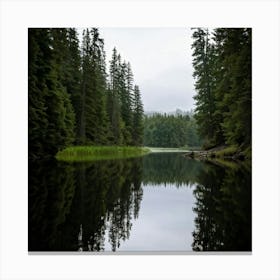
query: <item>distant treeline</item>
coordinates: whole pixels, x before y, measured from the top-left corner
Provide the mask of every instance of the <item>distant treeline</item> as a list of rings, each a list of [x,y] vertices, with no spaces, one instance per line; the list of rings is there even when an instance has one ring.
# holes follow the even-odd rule
[[[161,114],[157,113],[149,116],[145,116],[144,121],[144,145],[152,147],[196,147],[201,145],[201,140],[197,133],[197,126],[195,120],[191,114],[187,115],[173,115]]]
[[[238,146],[243,150],[250,149],[251,145],[251,55],[251,28],[215,28],[211,34],[207,28],[195,28],[192,36],[193,40],[192,48],[193,50],[193,63],[194,71],[193,75],[196,80],[195,87],[197,93],[194,97],[196,101],[195,117],[198,123],[200,135],[205,139],[204,145],[207,148],[223,144]]]
[[[94,28],[83,30],[81,48],[76,29],[72,28],[31,28],[28,33],[28,65],[29,139],[29,158],[36,158],[55,154],[60,150],[70,145],[141,145],[143,136],[143,108],[139,88],[134,82],[130,62],[124,62],[114,47],[108,75],[106,69],[104,42],[100,37],[98,29]]]

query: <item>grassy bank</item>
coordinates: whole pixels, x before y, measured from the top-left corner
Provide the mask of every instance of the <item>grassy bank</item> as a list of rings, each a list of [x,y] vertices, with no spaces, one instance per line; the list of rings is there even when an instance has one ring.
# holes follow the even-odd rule
[[[149,153],[149,149],[140,147],[136,147],[126,146],[122,147],[118,146],[72,146],[74,147],[69,147],[63,150],[58,152],[55,158],[60,161],[79,162],[85,161],[106,160],[114,159],[129,158],[142,156]]]

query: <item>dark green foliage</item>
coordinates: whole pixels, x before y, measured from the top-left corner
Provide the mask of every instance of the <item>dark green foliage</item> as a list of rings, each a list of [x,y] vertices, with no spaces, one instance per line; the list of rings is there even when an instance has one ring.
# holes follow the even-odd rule
[[[194,76],[196,80],[195,88],[197,93],[195,97],[196,103],[196,109],[195,114],[199,127],[200,134],[205,140],[205,146],[211,147],[223,144],[236,145],[240,147],[244,150],[251,145],[251,41],[251,29],[247,28],[219,28],[215,29],[211,37],[207,29],[197,28],[193,34],[194,41],[192,45],[193,51],[193,56]]]
[[[112,143],[120,145],[124,142],[123,135],[123,123],[121,115],[121,107],[120,100],[121,102],[120,93],[121,74],[120,63],[120,58],[117,53],[116,49],[114,47],[113,51],[112,58],[110,62],[110,75],[108,92],[107,109],[108,109],[111,128],[112,134]]]
[[[132,134],[132,141],[133,145],[140,146],[143,142],[143,131],[144,127],[143,120],[143,115],[144,111],[139,88],[136,84],[134,90],[133,100],[132,107],[132,117],[133,117],[132,121],[133,129],[134,127]]]
[[[73,143],[74,137],[75,117],[70,98],[67,92],[62,78],[64,75],[64,70],[62,66],[64,58],[63,56],[64,50],[62,46],[65,42],[65,33],[58,29],[29,29],[29,97],[29,154],[30,158],[36,158],[48,155],[54,155],[59,150]]]
[[[110,74],[107,104],[112,133],[113,144],[118,144],[140,146],[143,142],[143,105],[141,99],[140,91],[138,86],[133,86],[133,74],[129,63],[122,62],[121,57],[114,47],[112,58],[110,62]]]
[[[228,69],[229,83],[229,90],[225,93],[220,103],[229,109],[224,114],[223,127],[227,143],[247,146],[251,146],[251,68],[251,29],[245,29],[226,29],[223,34],[224,35],[222,39],[224,60],[223,61],[224,68]],[[215,31],[219,33],[219,29]]]
[[[213,48],[209,42],[210,39],[208,29],[198,28],[193,34],[194,43],[192,44],[193,52],[193,63],[194,71],[193,75],[196,79],[195,88],[198,93],[194,98],[196,101],[196,112],[195,117],[199,126],[199,130],[201,134],[206,139],[211,142],[214,137],[215,131],[215,123],[214,119],[215,105],[213,90],[213,81],[214,81],[212,68],[213,66],[212,59],[213,61]]]
[[[80,129],[81,109],[81,56],[77,31],[73,28],[69,28],[67,31],[67,47],[68,59],[64,62],[68,70],[65,77],[65,84],[67,91],[70,96],[71,101],[76,117],[76,131],[75,129],[76,141],[74,142],[78,142]]]
[[[132,108],[133,82],[133,76],[129,62],[127,65],[124,61],[122,64],[119,60],[120,66],[119,86],[120,106],[121,116],[124,123],[124,126],[122,131],[123,133],[124,144],[130,145],[133,144],[132,138],[133,116]],[[120,60],[120,55],[119,58]]]
[[[145,118],[144,123],[144,145],[152,147],[196,147],[201,145],[201,141],[197,133],[197,127],[196,122],[192,116],[188,115],[169,115],[155,114]]]
[[[48,47],[49,36],[45,29],[28,29],[28,46],[29,44],[28,53],[28,103],[29,103],[28,107],[29,111],[28,118],[29,126],[28,130],[29,148],[29,156],[33,158],[42,156],[46,147],[45,142],[47,135],[48,122],[47,117],[46,97],[47,93],[46,76],[49,74],[50,70],[49,64],[46,63],[44,59],[50,59],[51,53],[50,49]]]
[[[57,148],[60,149],[72,144],[75,138],[75,115],[68,91],[67,86],[68,81],[66,78],[70,68],[66,66],[69,59],[67,41],[67,29],[50,29],[50,34],[52,38],[53,64],[54,69],[52,75],[54,84],[49,86],[50,93],[47,99],[48,109],[48,116],[51,121],[49,121],[50,128],[48,132],[51,139],[51,143],[53,148],[49,153],[53,154]],[[55,144],[59,143],[59,145]]]
[[[72,144],[103,145],[117,144],[122,145],[141,145],[143,110],[139,89],[135,95],[133,88],[133,76],[130,64],[121,61],[120,56],[114,48],[110,69],[110,79],[108,83],[107,78],[105,56],[103,39],[100,38],[98,29],[94,28],[84,30],[82,45],[80,49],[77,31],[73,28],[40,28],[36,29],[29,29],[28,68],[29,138],[29,159],[54,156],[57,152]]]
[[[83,144],[107,144],[108,128],[108,119],[105,108],[106,78],[104,44],[102,39],[100,39],[98,30],[95,28],[90,29],[92,30],[86,29],[83,34],[82,55],[82,112],[80,121],[81,125],[80,135],[81,137],[80,142]]]

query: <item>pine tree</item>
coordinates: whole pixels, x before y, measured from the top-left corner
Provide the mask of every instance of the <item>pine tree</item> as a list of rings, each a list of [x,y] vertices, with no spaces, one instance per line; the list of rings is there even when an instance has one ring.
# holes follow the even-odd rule
[[[115,47],[113,50],[112,58],[110,62],[110,82],[108,92],[108,98],[107,105],[109,118],[111,127],[112,135],[112,140],[113,144],[117,144],[119,145],[123,144],[123,129],[124,125],[121,116],[120,99],[119,88],[120,67],[118,55]]]
[[[120,99],[120,107],[121,115],[124,125],[122,135],[123,133],[124,140],[124,144],[128,145],[132,144],[132,99],[133,75],[129,63],[127,64],[124,62],[119,61],[120,65],[119,91]]]
[[[99,36],[98,29],[92,28],[91,30],[87,29],[84,32],[83,36],[82,59],[82,89],[81,102],[82,106],[80,132],[82,143],[91,144],[106,144],[108,131],[108,118],[106,112],[105,102],[106,88],[106,80],[105,57],[103,40]]]
[[[143,141],[145,146],[160,147],[196,147],[201,145],[201,141],[197,133],[197,126],[195,120],[193,116],[187,115],[175,115],[159,114],[155,114],[151,116],[146,116],[144,119],[144,139]]]
[[[85,109],[86,103],[86,99],[87,91],[89,90],[90,68],[90,41],[89,30],[87,29],[83,31],[82,52],[82,64],[81,85],[81,109],[80,126],[79,124],[80,130],[79,134],[80,138],[79,141],[82,145],[86,143],[86,120],[85,115],[86,107]]]
[[[61,29],[30,29],[29,32],[29,97],[29,152],[30,158],[44,157],[55,155],[57,151],[73,143],[74,137],[75,115],[66,89],[63,85],[64,70],[63,65],[64,56],[65,32]]]
[[[194,76],[197,80],[195,85],[197,93],[195,97],[197,104],[195,116],[202,136],[213,146],[225,143],[229,145],[237,146],[244,150],[251,147],[251,45],[251,29],[245,28],[218,28],[214,30],[211,43],[209,43],[209,35],[207,31],[199,28],[193,33],[194,42],[192,46],[194,50],[193,55]]]
[[[29,29],[28,36],[29,48],[28,82],[29,120],[29,155],[31,159],[54,155],[60,150],[68,146],[75,144],[104,145],[110,144],[125,145],[138,145],[142,143],[143,126],[142,122],[143,110],[139,88],[133,89],[133,76],[130,64],[122,61],[115,48],[110,65],[109,83],[107,79],[104,46],[104,42],[100,37],[98,28],[84,29],[82,46],[80,50],[77,32],[74,28],[41,28],[39,29]]]
[[[132,133],[133,139],[133,143],[135,146],[139,146],[143,144],[143,131],[144,127],[143,126],[143,115],[144,111],[143,106],[141,99],[139,87],[136,84],[134,87],[133,110],[133,129]]]
[[[45,148],[46,146],[45,141],[48,133],[47,129],[48,125],[47,114],[47,108],[45,98],[46,98],[47,90],[46,77],[50,70],[50,65],[46,62],[50,59],[51,51],[49,48],[49,43],[50,39],[47,29],[28,29],[28,138],[29,158],[35,158],[42,157],[45,153]]]
[[[76,128],[75,132],[76,144],[78,140],[80,135],[81,113],[81,55],[79,45],[78,35],[75,28],[68,28],[67,31],[67,47],[68,59],[65,63],[68,68],[67,76],[65,78],[65,84],[67,91],[70,96],[71,102],[75,113],[76,121]]]
[[[104,47],[104,41],[100,38],[98,28],[91,28],[92,43],[91,41],[92,54],[93,76],[94,95],[93,96],[95,111],[96,120],[92,125],[92,130],[94,134],[94,144],[105,144],[107,143],[109,124],[108,116],[106,110],[106,67]],[[88,117],[91,118],[91,116]]]
[[[208,29],[198,28],[193,34],[194,41],[192,45],[193,53],[193,63],[194,71],[193,75],[195,79],[196,77],[195,87],[197,94],[193,97],[196,101],[196,112],[195,117],[197,121],[201,135],[205,138],[209,145],[213,145],[216,128],[216,124],[214,116],[215,108],[215,99],[213,91],[213,84],[212,84],[214,80],[212,74],[213,74],[212,69],[213,64],[212,60],[213,56],[213,49],[210,43],[210,37]]]
[[[223,58],[222,65],[223,69],[226,69],[226,73],[225,78],[228,84],[227,91],[223,91],[223,97],[220,103],[223,108],[226,108],[223,115],[224,119],[222,124],[226,141],[229,144],[240,146],[241,145],[247,146],[251,144],[251,58],[251,29],[243,28],[231,28],[227,29],[217,29],[218,34],[223,34],[222,42]],[[221,90],[226,81],[222,80],[220,83],[220,90]]]
[[[51,93],[49,97],[49,101],[54,105],[49,107],[52,112],[48,114],[52,122],[48,122],[53,132],[49,132],[54,136],[55,134],[57,138],[53,141],[61,141],[61,145],[56,146],[61,149],[73,143],[75,138],[75,115],[68,91],[68,82],[71,78],[69,72],[70,74],[70,68],[68,62],[70,59],[70,53],[68,47],[67,34],[67,30],[63,28],[57,28],[55,29],[51,29],[52,42],[53,54],[53,76],[56,82],[53,89],[53,94]],[[54,117],[57,116],[57,119]]]

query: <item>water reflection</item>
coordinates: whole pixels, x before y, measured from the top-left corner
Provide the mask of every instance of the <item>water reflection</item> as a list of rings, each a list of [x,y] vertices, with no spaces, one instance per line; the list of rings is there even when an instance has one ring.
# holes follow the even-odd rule
[[[62,233],[61,229],[66,220],[66,217],[70,212],[75,194],[75,189],[76,187],[74,173],[75,169],[70,165],[65,164],[54,161],[41,161],[40,164],[29,162],[29,188],[28,192],[29,196],[28,205],[29,210],[28,223],[29,229],[28,233],[29,243],[28,241],[29,250],[40,251],[52,250],[55,248],[58,250],[64,246],[60,245],[64,242],[65,238]],[[74,249],[73,245],[71,248]]]
[[[174,153],[152,153],[144,157],[143,162],[143,181],[144,185],[155,184],[153,185],[169,184],[171,183],[178,187],[185,185],[190,185],[194,184],[197,180],[198,173],[203,169],[203,163],[195,160],[190,160],[183,158],[182,154]]]
[[[194,237],[192,241],[185,238],[175,249],[200,251],[219,250],[239,250],[244,251],[251,250],[251,173],[248,168],[241,166],[226,168],[183,158],[181,154],[166,153],[164,154],[150,154],[142,158],[70,164],[53,160],[29,163],[29,251],[101,251],[105,250],[116,251],[122,249],[137,248],[141,251],[147,249],[136,244],[135,234],[131,237],[133,230],[138,231],[138,239],[144,239],[143,232],[156,240],[154,249],[160,251],[167,247],[168,240],[164,232],[156,229],[162,227],[171,229],[169,236],[170,240],[178,238],[179,232]],[[161,197],[167,203],[158,208],[155,204],[155,195],[158,202]],[[153,216],[152,209],[156,209],[158,216]],[[185,203],[189,203],[190,208],[184,207]],[[163,186],[167,191],[160,190]],[[140,210],[140,204],[145,208]]]
[[[196,230],[193,233],[193,242],[192,246],[194,251],[251,251],[251,185],[251,172],[250,167],[244,164],[234,165],[230,168],[227,168],[215,165],[208,164],[200,172],[197,178],[199,182],[194,190],[194,194],[196,199],[195,207],[193,209],[196,214],[195,223]]]
[[[30,164],[29,171],[29,251],[63,251],[88,250],[97,251],[104,250],[104,241],[105,229],[109,230],[109,239],[114,252],[120,244],[120,240],[127,240],[131,227],[131,219],[138,217],[143,191],[141,184],[142,170],[142,161],[138,159],[131,159],[127,160],[107,161],[90,163],[74,164],[69,164],[53,161],[41,162],[38,169],[38,164]]]

